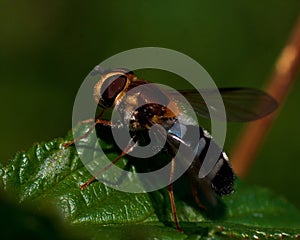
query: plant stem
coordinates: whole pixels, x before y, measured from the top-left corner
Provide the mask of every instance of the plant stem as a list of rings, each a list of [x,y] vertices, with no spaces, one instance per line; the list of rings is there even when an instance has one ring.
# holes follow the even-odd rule
[[[283,49],[279,57],[275,66],[274,71],[268,82],[267,86],[265,90],[278,101],[280,107],[288,95],[291,88],[296,79],[297,72],[300,66],[300,16],[299,16],[289,40]],[[280,109],[269,116],[255,122],[248,124],[242,134],[238,139],[237,143],[233,149],[231,156],[231,162],[236,175],[242,178],[247,176],[255,160],[255,156],[257,155],[265,137]]]

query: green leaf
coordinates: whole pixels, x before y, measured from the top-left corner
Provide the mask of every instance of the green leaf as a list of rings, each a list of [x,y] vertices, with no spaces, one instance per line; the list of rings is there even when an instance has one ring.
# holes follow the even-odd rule
[[[150,193],[141,193],[137,194],[120,192],[106,186],[102,183],[96,181],[82,191],[79,187],[91,177],[90,173],[86,170],[78,156],[75,147],[63,148],[62,144],[71,139],[70,133],[65,139],[55,139],[46,143],[40,143],[33,146],[28,152],[18,152],[6,166],[0,166],[0,185],[5,191],[13,192],[16,200],[22,206],[30,203],[36,209],[45,209],[51,204],[58,207],[64,218],[75,229],[86,233],[95,239],[197,239],[201,237],[207,239],[221,239],[232,237],[240,239],[251,238],[260,238],[277,239],[281,237],[300,237],[300,212],[283,198],[277,196],[270,191],[262,188],[247,185],[237,180],[235,193],[223,198],[223,206],[227,213],[225,217],[212,219],[207,212],[198,210],[187,195],[179,196],[184,191],[175,191],[176,203],[178,215],[181,226],[184,230],[184,234],[177,232],[174,227],[168,196],[166,190],[162,190]],[[109,158],[114,159],[118,154],[118,150],[108,141],[101,141],[101,146],[105,149],[110,151]],[[78,131],[85,132],[87,126],[81,126]],[[218,210],[216,215],[222,215]],[[125,164],[125,160],[120,165]]]
[[[70,229],[62,220],[55,208],[48,206],[48,209],[42,211],[36,208],[30,204],[17,204],[13,198],[6,193],[0,191],[0,210],[1,214],[0,225],[0,233],[1,239],[47,239],[51,240],[54,239],[69,240],[83,239],[83,235],[76,229]]]

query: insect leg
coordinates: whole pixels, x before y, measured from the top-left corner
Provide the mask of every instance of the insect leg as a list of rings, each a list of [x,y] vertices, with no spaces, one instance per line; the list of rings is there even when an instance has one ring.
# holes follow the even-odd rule
[[[128,178],[128,171],[130,171],[130,170],[133,166],[129,158],[128,161],[124,167],[122,172],[120,176],[118,177],[117,181],[109,181],[105,179],[101,179],[101,183],[102,181],[105,185],[106,183],[108,184],[116,186],[120,185],[124,180],[127,176]]]
[[[96,177],[100,175],[111,167],[115,164],[123,157],[133,150],[136,145],[137,147],[137,143],[133,143],[133,139],[131,139],[129,143],[125,149],[122,152],[119,156],[106,166],[95,175],[88,180],[87,182],[80,186],[81,191],[82,190],[84,189],[94,181],[96,180]]]
[[[198,196],[198,192],[196,186],[193,184],[191,184],[192,193],[196,203],[198,206],[199,207],[204,210],[206,210],[206,207],[203,205]]]
[[[108,126],[112,127],[113,125],[111,121],[104,120],[100,119],[96,119],[96,120],[88,130],[86,133],[76,138],[71,141],[67,142],[68,143],[63,144],[64,148],[66,148],[78,141],[89,136],[93,130],[96,125],[100,124],[104,126]]]
[[[177,217],[176,208],[174,197],[173,190],[173,181],[175,165],[175,162],[174,157],[171,162],[170,182],[170,183],[168,187],[168,192],[170,200],[171,208],[174,219],[174,220],[176,227],[177,230],[182,233],[183,231],[179,225]]]
[[[85,124],[93,122],[95,122],[95,119],[100,119],[104,113],[105,109],[104,109],[99,113],[99,115],[95,117],[97,118],[91,118],[81,121],[80,120],[80,124]]]

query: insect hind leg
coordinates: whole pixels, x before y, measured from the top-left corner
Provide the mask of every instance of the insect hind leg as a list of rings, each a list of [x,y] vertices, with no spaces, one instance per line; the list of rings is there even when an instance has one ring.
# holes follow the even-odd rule
[[[174,220],[176,227],[177,230],[182,233],[183,231],[180,226],[178,221],[175,202],[173,191],[173,182],[175,166],[175,159],[173,158],[171,162],[171,167],[169,183],[170,183],[168,187],[168,192],[170,200],[171,208]]]
[[[208,209],[203,205],[203,204],[199,198],[198,195],[197,187],[193,184],[191,184],[191,188],[193,196],[197,205],[198,205],[198,207],[204,210]]]

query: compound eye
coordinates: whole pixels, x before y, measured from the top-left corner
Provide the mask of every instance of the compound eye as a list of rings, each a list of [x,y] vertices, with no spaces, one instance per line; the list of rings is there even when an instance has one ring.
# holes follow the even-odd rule
[[[109,77],[104,81],[102,86],[100,90],[101,101],[104,106],[107,107],[111,107],[113,104],[115,100],[118,95],[124,88],[126,86],[127,78],[125,75],[116,75]]]

